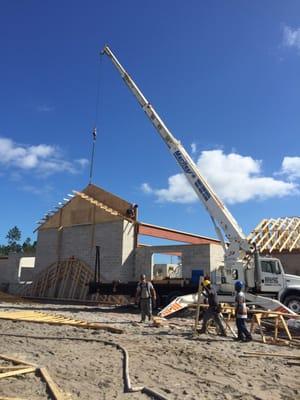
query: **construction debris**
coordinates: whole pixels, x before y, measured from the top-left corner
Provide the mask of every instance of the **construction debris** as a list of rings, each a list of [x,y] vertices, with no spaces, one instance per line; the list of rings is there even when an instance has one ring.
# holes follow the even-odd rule
[[[39,375],[46,384],[51,394],[52,399],[57,400],[66,400],[66,396],[62,393],[51,377],[46,368],[37,366],[33,364],[8,356],[0,354],[0,359],[12,362],[15,366],[6,366],[12,370],[4,373],[0,373],[0,379],[8,378],[13,377],[20,375],[32,373]],[[16,399],[16,398],[1,397],[1,399]],[[5,368],[5,366],[1,366],[1,369]],[[22,400],[20,398],[17,399]]]

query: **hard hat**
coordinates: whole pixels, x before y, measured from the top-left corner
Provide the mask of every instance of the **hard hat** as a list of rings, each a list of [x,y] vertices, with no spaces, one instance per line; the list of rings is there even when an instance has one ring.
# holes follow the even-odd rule
[[[204,279],[202,283],[204,287],[206,287],[210,285],[211,284],[210,280],[206,279],[205,280]]]
[[[241,290],[244,285],[245,284],[241,281],[236,281],[235,284],[235,290]]]

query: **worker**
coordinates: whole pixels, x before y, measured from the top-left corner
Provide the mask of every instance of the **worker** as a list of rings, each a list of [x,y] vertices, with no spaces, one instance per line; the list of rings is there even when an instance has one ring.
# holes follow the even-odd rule
[[[243,292],[242,291],[243,285],[244,285],[242,281],[236,281],[235,284],[236,296],[235,300],[236,304],[235,308],[236,320],[236,324],[238,332],[238,336],[236,340],[244,342],[248,342],[252,340],[252,338],[251,334],[248,330],[246,325],[247,313],[247,309],[245,296]]]
[[[131,208],[128,208],[126,212],[126,216],[131,219],[135,219],[136,218],[138,205],[137,204],[133,204],[129,207]]]
[[[140,282],[138,283],[136,293],[135,302],[140,305],[141,319],[141,323],[145,322],[146,316],[148,317],[149,321],[152,319],[152,305],[156,300],[156,292],[151,282],[150,282],[146,280],[146,276],[145,274],[141,274],[140,278]]]
[[[226,336],[226,332],[221,320],[220,314],[221,310],[216,291],[212,286],[210,281],[207,276],[202,282],[202,289],[203,287],[202,293],[207,300],[208,304],[208,308],[204,311],[202,327],[199,333],[206,333],[207,322],[212,318],[220,330],[219,331],[222,336]]]

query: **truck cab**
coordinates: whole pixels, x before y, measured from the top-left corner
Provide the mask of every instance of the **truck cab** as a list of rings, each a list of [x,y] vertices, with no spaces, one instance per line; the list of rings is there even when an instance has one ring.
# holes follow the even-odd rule
[[[280,260],[275,258],[261,256],[257,253],[249,261],[245,269],[245,264],[237,262],[232,269],[223,267],[224,265],[219,268],[219,273],[213,279],[221,295],[234,294],[234,284],[236,280],[240,280],[246,283],[247,291],[253,294],[271,298],[278,300],[294,312],[300,314],[300,276],[286,274]]]
[[[280,260],[276,258],[266,257],[262,257],[260,256],[255,268],[256,276],[255,283],[256,293],[276,298],[293,311],[300,314],[300,276],[285,274],[283,267]]]

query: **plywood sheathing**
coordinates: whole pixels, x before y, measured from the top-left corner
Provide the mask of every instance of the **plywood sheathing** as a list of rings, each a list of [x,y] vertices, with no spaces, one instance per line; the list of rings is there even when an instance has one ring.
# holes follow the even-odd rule
[[[78,225],[95,224],[123,219],[127,219],[126,214],[131,205],[132,204],[96,186],[91,184],[81,191],[73,191],[76,195],[59,209],[43,223],[39,227],[38,229],[60,228]]]
[[[270,253],[274,251],[279,252],[291,252],[296,250],[300,250],[300,217],[285,217],[287,218],[269,219],[264,219],[251,233],[248,237],[248,239],[251,243],[255,243],[261,252],[268,252]]]

